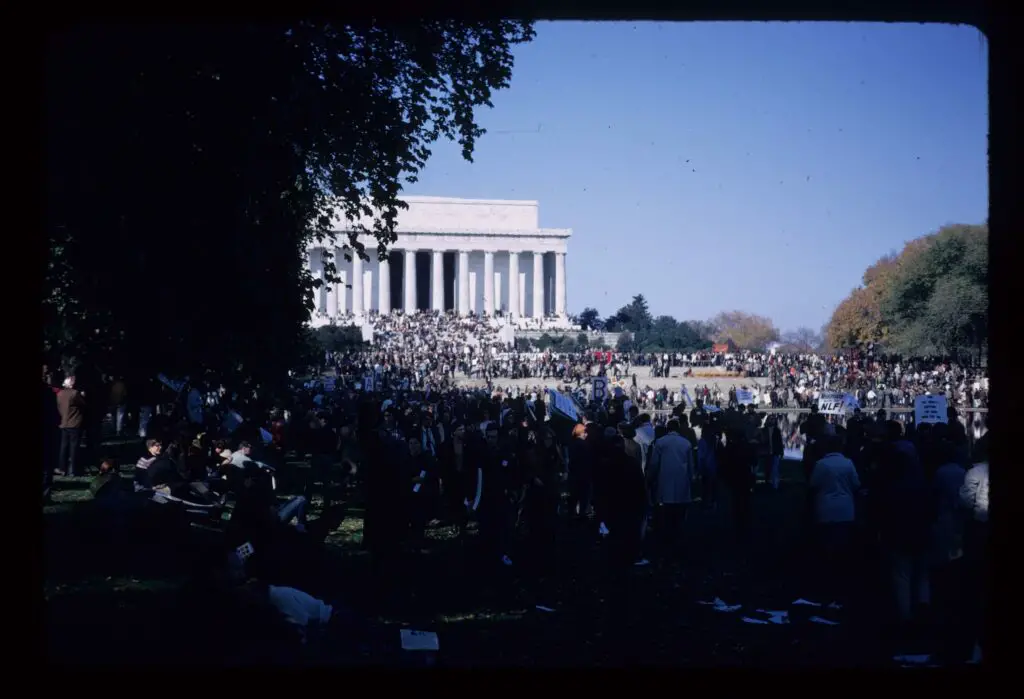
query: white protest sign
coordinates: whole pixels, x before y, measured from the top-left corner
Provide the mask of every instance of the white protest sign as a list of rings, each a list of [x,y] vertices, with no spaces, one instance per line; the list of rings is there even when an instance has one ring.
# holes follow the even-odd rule
[[[745,405],[753,404],[754,402],[753,394],[751,390],[744,388],[740,388],[736,390],[736,396],[738,404]]]
[[[818,403],[818,408],[820,413],[827,415],[844,415],[846,411],[847,403],[846,395],[841,392],[824,392],[819,396]]]
[[[369,392],[373,392],[375,388],[375,377],[371,374],[369,374],[364,377],[363,382],[363,387],[365,391]]]
[[[687,405],[691,408],[694,406],[694,402],[688,390],[687,386],[683,385],[682,387],[682,393]]]
[[[594,401],[603,403],[607,400],[608,394],[608,385],[607,378],[602,376],[592,378],[592,396]]]
[[[948,423],[947,406],[947,401],[944,395],[922,395],[915,398],[915,420],[917,424],[934,423]]]

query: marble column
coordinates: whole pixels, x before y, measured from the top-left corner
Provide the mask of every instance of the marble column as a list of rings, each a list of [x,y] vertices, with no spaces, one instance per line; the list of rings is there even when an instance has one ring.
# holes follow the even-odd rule
[[[309,253],[309,266],[314,281],[323,281],[324,276],[323,271],[323,262],[320,248],[314,248]],[[324,305],[322,301],[323,295],[323,285],[313,287],[314,303],[314,313],[317,314],[324,310]]]
[[[432,254],[431,266],[432,280],[431,290],[432,292],[432,302],[431,306],[432,310],[442,312],[444,311],[444,300],[445,296],[443,287],[444,281],[444,252],[435,250]]]
[[[364,310],[363,305],[364,298],[363,285],[363,261],[358,252],[353,249],[352,254],[352,310],[353,315],[362,315]]]
[[[391,311],[391,299],[390,262],[388,257],[378,262],[378,312],[382,315],[388,315]]]
[[[347,297],[347,292],[348,274],[346,270],[339,270],[338,274],[339,278],[338,289],[338,303],[339,315],[344,315],[348,312]],[[344,253],[339,258],[338,266],[345,264]]]
[[[338,315],[338,282],[331,282],[326,294],[326,310],[328,319],[334,321]]]
[[[404,258],[404,304],[403,309],[406,314],[411,314],[416,312],[417,297],[416,290],[416,250],[406,250]]]
[[[508,288],[508,305],[510,314],[512,319],[518,319],[520,315],[519,268],[519,252],[509,252],[509,259]]]
[[[566,272],[565,268],[566,260],[566,253],[556,253],[555,276],[555,312],[558,317],[563,318],[566,316],[567,299],[566,288]]]
[[[544,289],[543,276],[544,274],[543,253],[535,252],[533,254],[533,314],[533,318],[543,318],[545,314],[544,311]]]
[[[484,314],[489,317],[493,316],[495,311],[494,286],[494,253],[488,251],[484,253]]]
[[[469,272],[469,251],[460,251],[458,257],[458,309],[459,315],[464,316],[469,315],[470,305]]]

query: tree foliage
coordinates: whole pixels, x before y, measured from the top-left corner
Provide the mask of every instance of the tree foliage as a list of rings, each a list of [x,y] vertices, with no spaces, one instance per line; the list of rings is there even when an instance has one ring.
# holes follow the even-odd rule
[[[620,332],[624,331],[636,333],[649,331],[653,324],[653,319],[650,313],[646,299],[641,293],[633,297],[630,303],[619,309],[617,313],[605,320],[605,330],[612,332]]]
[[[715,342],[724,342],[730,339],[741,349],[763,351],[769,343],[779,341],[780,333],[769,318],[741,311],[729,311],[720,313],[716,316],[710,322],[713,329],[712,338]]]
[[[575,320],[585,330],[591,330],[600,331],[605,327],[596,308],[586,307]]]
[[[988,272],[988,226],[952,225],[908,243],[899,254],[885,256],[865,272],[862,286],[856,289],[835,310],[826,330],[828,343],[836,349],[880,343],[889,350],[910,355],[937,354],[961,357],[981,357],[987,346],[988,316],[987,276]]]
[[[364,347],[366,343],[364,342],[361,329],[355,326],[344,326],[327,325],[317,328],[314,334],[317,347],[323,351],[338,352],[345,352]]]
[[[54,36],[48,48],[46,75],[47,260],[44,293],[44,349],[120,372],[184,374],[210,367],[228,379],[232,371],[280,382],[308,344],[304,329],[316,284],[305,268],[309,243],[327,239],[339,218],[377,238],[379,255],[393,239],[402,181],[414,181],[438,138],[457,140],[468,160],[482,131],[475,123],[475,108],[490,105],[492,93],[510,84],[513,47],[534,36],[529,22],[424,20],[392,26],[372,21],[347,26],[305,21],[289,27],[217,25],[79,28]],[[333,261],[327,257],[327,281],[337,281]],[[353,253],[363,254],[354,236],[348,242]]]
[[[700,333],[696,323],[678,321],[671,316],[665,315],[655,318],[651,315],[647,301],[643,294],[638,294],[611,316],[602,321],[596,308],[586,308],[576,319],[582,327],[618,334],[616,348],[622,351],[654,352],[659,351],[677,351],[692,352],[710,347],[710,341]]]
[[[791,351],[798,353],[815,353],[822,350],[824,343],[821,333],[807,327],[798,327],[800,328],[783,333],[780,341],[784,352]]]

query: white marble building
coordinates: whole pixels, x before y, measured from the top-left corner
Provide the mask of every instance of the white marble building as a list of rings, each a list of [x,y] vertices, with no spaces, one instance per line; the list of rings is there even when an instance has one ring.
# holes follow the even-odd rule
[[[479,200],[436,197],[405,197],[409,209],[398,212],[397,241],[390,246],[387,261],[377,261],[376,239],[362,239],[371,260],[343,259],[348,238],[339,227],[334,259],[343,283],[319,290],[311,323],[316,326],[327,324],[351,313],[357,322],[369,309],[385,313],[400,309],[407,313],[425,310],[456,310],[461,314],[508,314],[514,319],[545,319],[545,327],[567,326],[565,257],[571,230],[540,228],[537,201]],[[311,274],[323,278],[322,244],[315,244],[308,249]]]

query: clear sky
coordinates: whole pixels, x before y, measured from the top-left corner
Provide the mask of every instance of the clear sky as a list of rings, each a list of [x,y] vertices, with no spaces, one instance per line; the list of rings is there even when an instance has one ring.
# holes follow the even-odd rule
[[[473,165],[462,161],[457,146],[439,144],[421,177],[405,194],[540,201],[540,226],[573,228],[567,259],[568,307],[574,314],[591,305],[607,316],[641,292],[647,297],[652,313],[703,320],[722,310],[743,310],[770,316],[782,331],[805,325],[817,330],[860,279],[865,268],[884,254],[947,223],[982,223],[988,212],[987,139],[988,128],[987,43],[974,28],[936,25],[733,23],[570,23],[538,23],[536,40],[518,50],[511,87],[494,96],[495,110],[480,110],[480,123],[489,131],[478,144]]]

